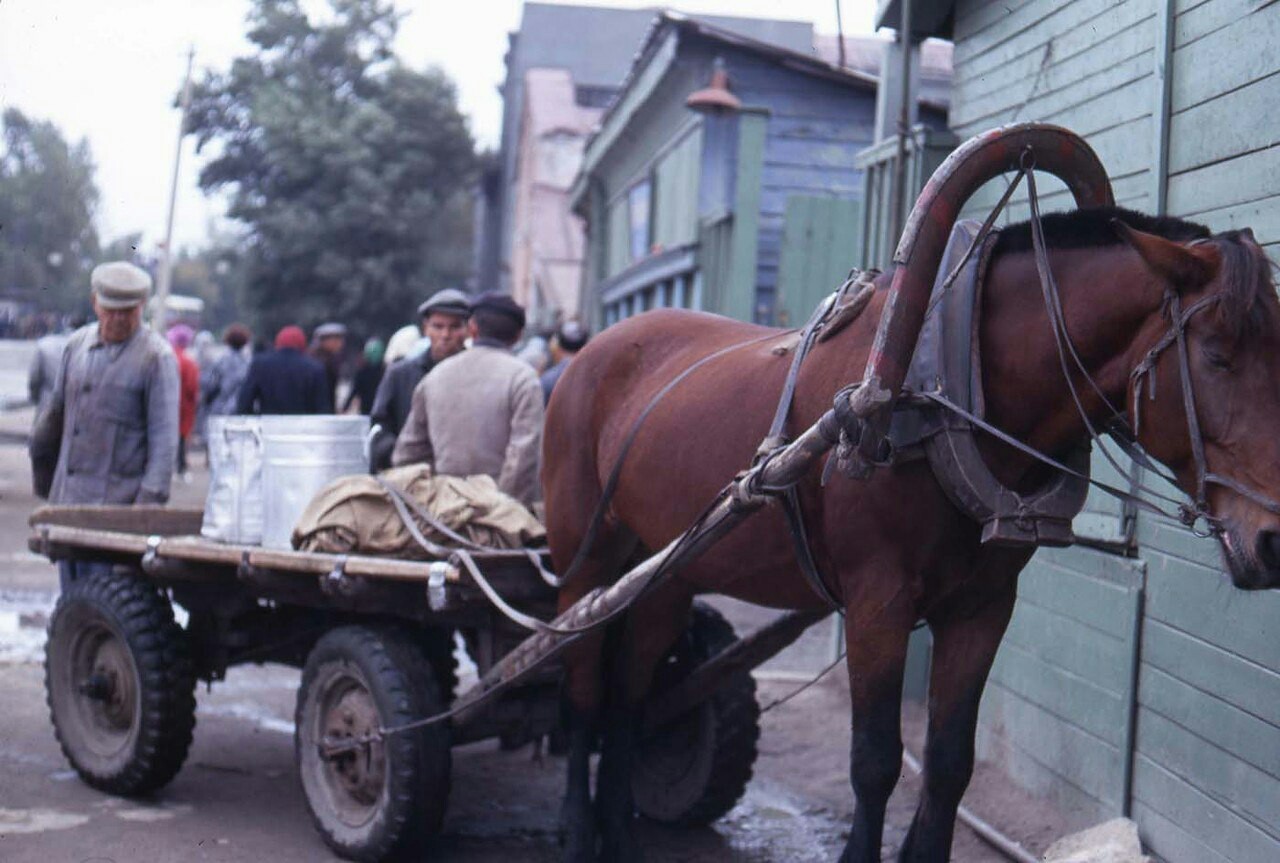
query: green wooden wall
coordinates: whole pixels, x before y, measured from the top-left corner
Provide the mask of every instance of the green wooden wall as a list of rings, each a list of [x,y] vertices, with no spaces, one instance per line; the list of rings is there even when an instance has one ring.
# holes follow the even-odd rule
[[[1122,509],[1094,497],[1076,531],[1097,540],[1118,539],[1109,551],[1082,547],[1038,553],[1022,578],[1014,621],[998,659],[983,707],[979,752],[1001,763],[1017,780],[1097,819],[1132,811],[1145,843],[1164,861],[1280,861],[1280,592],[1238,592],[1225,577],[1217,544],[1196,538],[1178,524],[1141,513],[1126,524]],[[1258,0],[1113,0],[961,2],[955,16],[955,72],[951,122],[960,139],[1003,123],[1033,119],[1058,123],[1085,135],[1112,176],[1118,204],[1200,220],[1216,230],[1250,226],[1274,259],[1280,245],[1280,4]],[[1072,206],[1060,185],[1040,183],[1046,210]],[[997,181],[975,198],[965,215],[984,215],[1003,186]],[[1010,208],[1013,220],[1027,217],[1024,197]]]
[[[803,326],[819,302],[845,280],[854,259],[851,251],[859,246],[862,238],[861,203],[858,199],[831,196],[791,195],[786,199],[776,305],[776,323],[780,326]]]

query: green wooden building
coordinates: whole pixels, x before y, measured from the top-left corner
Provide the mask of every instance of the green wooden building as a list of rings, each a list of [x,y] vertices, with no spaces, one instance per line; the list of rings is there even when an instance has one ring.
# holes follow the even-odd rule
[[[1084,823],[1127,813],[1137,821],[1144,843],[1165,861],[1280,861],[1280,591],[1247,593],[1236,590],[1222,573],[1219,548],[1174,523],[1093,498],[1075,525],[1081,545],[1039,553],[1021,580],[1018,609],[992,675],[982,712],[980,756],[1002,764],[1018,783],[1055,798]],[[1251,226],[1274,260],[1280,243],[1280,6],[1263,0],[913,0],[911,34],[954,39],[954,72],[950,123],[958,139],[1007,122],[1038,120],[1067,126],[1086,137],[1109,170],[1120,205],[1202,221],[1216,231]],[[903,0],[881,3],[880,24],[897,28]],[[1044,188],[1046,210],[1070,205],[1060,186]],[[999,190],[991,188],[971,202],[971,215],[985,214]],[[1103,479],[1130,481],[1094,464]],[[1011,218],[1026,218],[1026,206],[1013,206]]]
[[[810,51],[751,39],[704,21],[660,12],[616,98],[586,148],[583,165],[571,194],[575,210],[585,218],[588,236],[581,313],[597,329],[653,307],[676,306],[707,310],[745,320],[779,324],[802,323],[820,298],[836,288],[861,257],[860,203],[864,182],[856,154],[872,143],[877,76],[824,61]],[[708,87],[717,66],[728,75],[724,104],[695,111],[685,104],[693,93]],[[943,105],[927,100],[921,102],[920,120],[937,129],[945,124]]]

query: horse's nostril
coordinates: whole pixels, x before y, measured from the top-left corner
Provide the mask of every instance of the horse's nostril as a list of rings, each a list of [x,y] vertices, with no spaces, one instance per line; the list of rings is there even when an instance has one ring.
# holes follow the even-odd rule
[[[1272,531],[1261,531],[1258,536],[1257,545],[1258,556],[1262,563],[1270,570],[1280,569],[1280,532]]]

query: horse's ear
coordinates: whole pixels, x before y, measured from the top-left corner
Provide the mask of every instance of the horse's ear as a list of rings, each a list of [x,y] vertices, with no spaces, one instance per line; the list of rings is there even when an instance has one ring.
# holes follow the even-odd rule
[[[1187,246],[1160,236],[1135,229],[1119,219],[1112,219],[1111,223],[1125,243],[1135,250],[1147,265],[1151,269],[1180,291],[1191,290],[1207,283],[1216,273],[1218,259],[1211,246]]]

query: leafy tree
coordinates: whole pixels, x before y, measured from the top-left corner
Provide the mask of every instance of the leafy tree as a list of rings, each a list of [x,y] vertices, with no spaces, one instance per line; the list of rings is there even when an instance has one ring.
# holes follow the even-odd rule
[[[204,190],[231,189],[230,215],[249,226],[245,262],[246,297],[258,312],[258,325],[272,328],[288,322],[311,324],[327,319],[345,320],[357,330],[385,332],[404,323],[424,296],[462,279],[467,271],[470,183],[475,149],[451,81],[440,71],[415,72],[399,62],[391,51],[398,18],[387,0],[330,0],[331,14],[321,22],[306,15],[299,0],[254,0],[248,31],[255,54],[237,59],[226,73],[207,72],[194,91],[190,123],[200,148],[213,145],[216,153],[199,178]]]
[[[95,168],[87,140],[70,145],[53,123],[31,119],[15,107],[3,111],[3,150],[0,154],[0,291],[39,290],[46,307],[67,311],[83,303],[88,272],[98,252],[98,238],[92,221],[99,194],[94,181]]]

